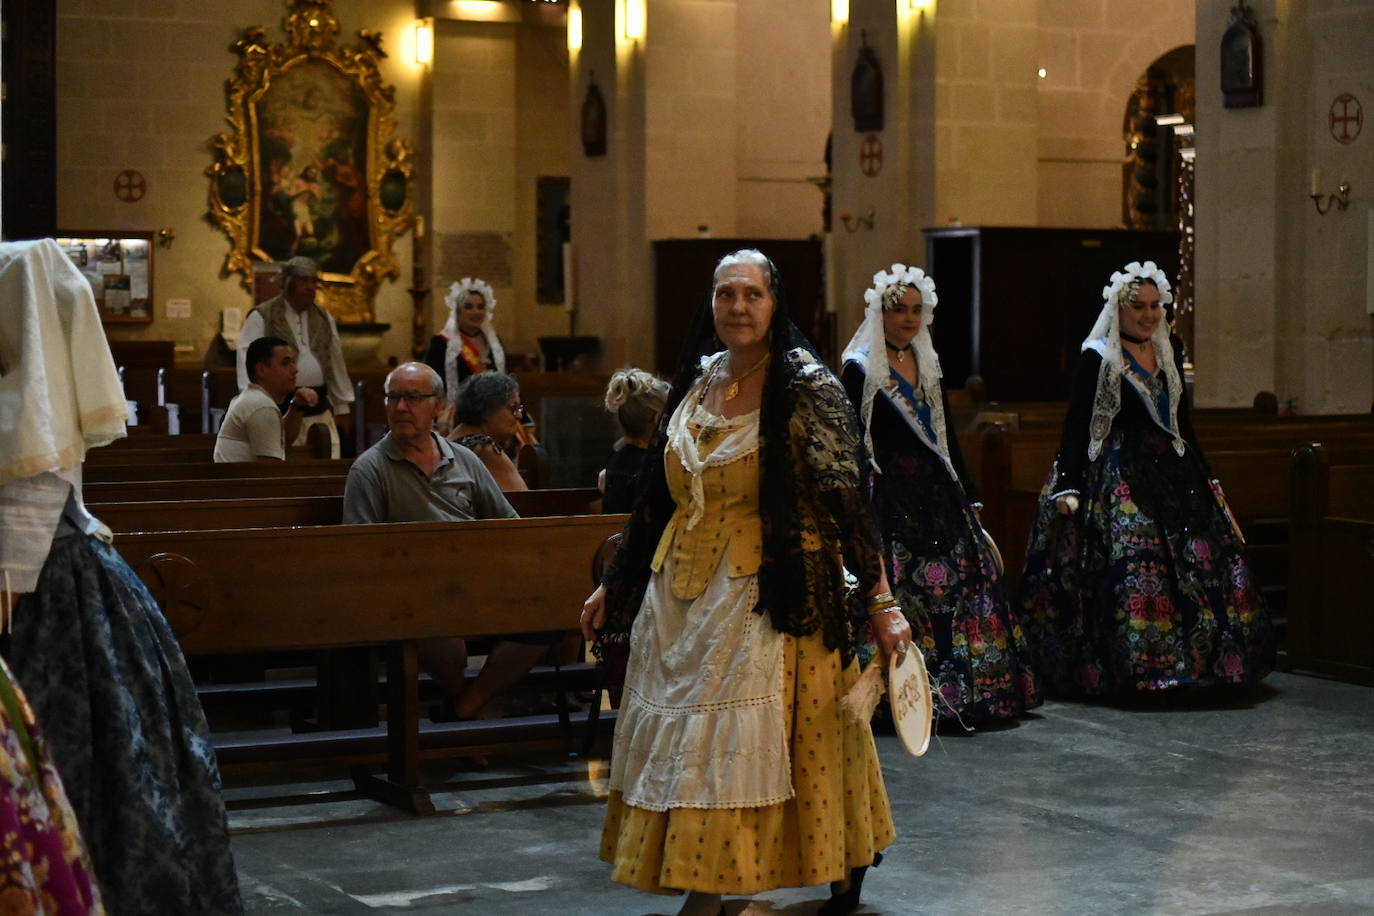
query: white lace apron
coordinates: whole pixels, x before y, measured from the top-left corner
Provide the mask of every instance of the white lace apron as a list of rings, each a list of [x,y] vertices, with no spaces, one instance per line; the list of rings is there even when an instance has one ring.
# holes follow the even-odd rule
[[[757,575],[729,577],[727,563],[721,562],[703,592],[692,600],[675,597],[671,587],[673,558],[669,549],[663,567],[651,577],[642,607],[632,627],[625,691],[617,721],[611,767],[610,787],[622,793],[626,804],[658,812],[674,808],[741,808],[774,805],[794,796],[783,699],[785,636],[773,628],[768,618],[752,612],[758,597]],[[680,409],[727,431],[712,455],[728,450],[741,456],[757,450],[757,413],[727,421],[706,414],[689,392]],[[680,443],[671,434],[665,460],[678,460]],[[672,425],[685,426],[676,415]]]

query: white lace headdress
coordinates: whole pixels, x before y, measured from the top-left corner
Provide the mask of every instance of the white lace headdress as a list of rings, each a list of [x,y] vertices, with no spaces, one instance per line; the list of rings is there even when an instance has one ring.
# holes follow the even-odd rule
[[[505,352],[494,330],[493,322],[496,300],[492,287],[480,278],[465,277],[453,283],[444,299],[449,311],[449,317],[441,333],[447,341],[445,360],[445,396],[449,404],[456,403],[458,384],[457,362],[461,348],[461,340],[457,325],[457,311],[469,294],[476,293],[482,297],[486,306],[486,312],[481,331],[486,340],[496,371],[506,372]]]
[[[1165,371],[1169,402],[1168,418],[1158,416],[1155,400],[1134,374],[1126,371],[1120,336],[1119,311],[1131,302],[1141,282],[1150,281],[1158,289],[1161,306],[1173,302],[1171,287],[1162,270],[1152,261],[1132,262],[1113,274],[1108,285],[1103,288],[1104,305],[1092,330],[1082,344],[1082,350],[1092,349],[1102,356],[1090,424],[1088,458],[1094,461],[1098,456],[1120,406],[1122,376],[1126,376],[1137,388],[1156,422],[1173,436],[1173,448],[1181,456],[1186,448],[1178,430],[1177,413],[1182,393],[1182,381],[1177,370],[1169,337],[1170,326],[1164,319],[1159,322],[1151,337],[1157,363]]]
[[[909,288],[915,288],[922,298],[922,324],[911,345],[917,361],[919,387],[924,391],[931,411],[931,426],[935,434],[935,441],[930,443],[950,467],[944,411],[940,388],[941,368],[930,333],[938,300],[934,280],[921,269],[897,263],[888,271],[879,271],[874,275],[872,287],[865,292],[865,318],[843,352],[842,362],[855,361],[865,372],[864,386],[859,411],[870,461],[876,470],[871,434],[871,418],[873,401],[878,391],[892,386],[883,322],[885,299],[895,303]],[[917,420],[897,401],[893,401],[923,442],[926,437]]]

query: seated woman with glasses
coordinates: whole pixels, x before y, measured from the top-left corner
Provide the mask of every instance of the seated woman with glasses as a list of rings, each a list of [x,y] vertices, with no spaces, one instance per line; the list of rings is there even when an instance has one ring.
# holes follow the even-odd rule
[[[460,386],[454,418],[454,426],[448,438],[474,452],[483,462],[503,492],[529,489],[510,456],[517,451],[522,441],[524,409],[521,403],[518,382],[509,373],[487,372],[471,376]]]

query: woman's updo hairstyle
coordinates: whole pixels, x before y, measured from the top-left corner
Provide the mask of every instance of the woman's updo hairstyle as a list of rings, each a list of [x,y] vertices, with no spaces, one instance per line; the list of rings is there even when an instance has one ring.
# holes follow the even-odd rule
[[[639,438],[649,431],[657,415],[661,414],[666,404],[670,389],[669,383],[644,370],[636,368],[625,368],[616,371],[611,378],[606,391],[604,403],[607,410],[615,414],[625,436],[629,438]]]

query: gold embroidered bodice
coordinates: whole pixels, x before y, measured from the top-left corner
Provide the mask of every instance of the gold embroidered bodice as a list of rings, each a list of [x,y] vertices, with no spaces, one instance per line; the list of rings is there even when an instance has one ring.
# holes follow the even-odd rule
[[[689,531],[687,526],[691,511],[691,475],[671,446],[664,451],[666,481],[676,508],[659,542],[652,565],[654,572],[661,571],[668,552],[672,551],[671,585],[674,596],[687,601],[700,595],[723,561],[727,564],[726,574],[734,578],[758,573],[762,554],[762,527],[758,509],[759,479],[758,450],[753,450],[727,463],[702,468],[703,516]],[[704,462],[724,438],[717,427],[702,428],[694,423],[690,427],[697,444],[699,458]]]

